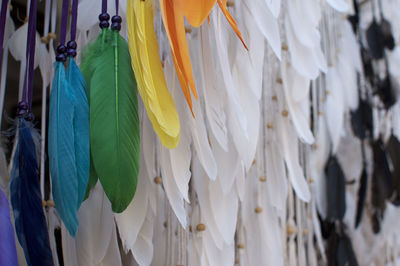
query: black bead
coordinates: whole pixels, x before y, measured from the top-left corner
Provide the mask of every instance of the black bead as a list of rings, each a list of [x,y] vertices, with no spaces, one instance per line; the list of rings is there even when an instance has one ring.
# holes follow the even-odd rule
[[[67,54],[70,56],[75,57],[77,53],[76,54],[76,50],[71,48],[72,49],[68,49],[67,52]]]
[[[24,101],[20,101],[22,102],[19,102],[18,107],[19,110],[28,110],[28,103]]]
[[[57,48],[57,52],[58,54],[62,54],[66,52],[66,47],[63,45],[59,45]]]
[[[67,48],[70,49],[75,49],[76,51],[77,47],[77,43],[74,41],[69,41],[67,44]]]
[[[110,19],[110,15],[107,13],[103,13],[99,15],[99,20],[102,21],[108,21]]]
[[[113,22],[111,26],[112,29],[115,30],[120,31],[121,27],[121,24],[117,22]]]
[[[116,22],[121,23],[122,22],[122,18],[120,16],[116,15],[117,16],[113,16],[111,20],[114,24]]]
[[[108,28],[110,24],[108,23],[110,22],[105,21],[101,21],[99,24],[100,28],[104,29],[102,28]]]
[[[24,116],[25,120],[29,121],[33,121],[34,119],[35,118],[33,113],[30,112],[28,113]]]
[[[59,54],[56,56],[56,61],[59,62],[65,62],[66,58],[65,54],[63,53]]]

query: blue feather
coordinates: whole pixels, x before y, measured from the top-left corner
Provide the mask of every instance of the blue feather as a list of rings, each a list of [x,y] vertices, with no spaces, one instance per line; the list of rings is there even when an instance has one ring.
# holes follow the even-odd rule
[[[74,57],[70,57],[66,73],[68,82],[70,86],[73,97],[74,111],[73,123],[74,129],[74,135],[75,153],[78,184],[78,209],[84,199],[88,182],[90,165],[89,126],[89,107],[87,97],[87,85],[80,71],[73,58]]]
[[[9,203],[6,196],[0,188],[0,265],[18,266],[18,262],[15,243],[14,230],[11,222],[10,215]]]
[[[46,221],[43,210],[39,182],[39,177],[36,148],[38,143],[33,136],[38,137],[38,133],[33,128],[33,124],[22,118],[18,118],[18,124],[17,143],[11,175],[11,182],[10,186],[11,200],[14,214],[16,231],[18,239],[24,251],[27,263],[31,266],[48,266],[53,265],[52,255],[49,243],[48,232],[46,226]]]
[[[49,164],[52,183],[52,192],[57,212],[71,235],[75,235],[78,225],[77,210],[78,212],[78,185],[75,152],[74,127],[73,125],[74,119],[74,114],[73,97],[70,86],[67,82],[63,62],[56,62],[55,71],[50,98],[49,128],[48,139]]]

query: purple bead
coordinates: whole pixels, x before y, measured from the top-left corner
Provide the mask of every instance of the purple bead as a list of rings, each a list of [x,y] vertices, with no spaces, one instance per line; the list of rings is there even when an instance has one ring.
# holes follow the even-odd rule
[[[67,52],[67,54],[70,56],[75,57],[77,53],[76,54],[76,50],[71,48],[72,49],[68,49]]]
[[[19,101],[18,108],[18,109],[23,110],[28,110],[28,103],[25,101],[21,101],[20,103]]]
[[[99,15],[99,20],[102,21],[108,21],[110,19],[110,15],[107,13],[103,13]]]
[[[113,23],[118,22],[116,23],[121,23],[122,22],[122,18],[120,16],[116,15],[117,16],[113,16],[111,20]]]
[[[59,62],[65,62],[66,58],[65,54],[63,53],[59,54],[56,56],[56,61]]]
[[[118,22],[113,22],[111,26],[112,29],[115,30],[120,31],[121,27],[121,24]]]
[[[33,113],[30,112],[28,113],[24,116],[25,120],[29,121],[33,121],[34,119],[35,118]]]
[[[109,22],[105,21],[101,21],[99,24],[100,28],[104,29],[102,28],[108,28],[109,26]]]
[[[77,47],[77,43],[74,41],[69,41],[67,44],[67,48],[71,49],[75,49],[76,51]]]
[[[67,52],[66,51],[66,47],[63,45],[59,45],[57,48],[57,53],[60,54]]]
[[[26,115],[28,111],[23,109],[19,109],[19,107],[17,111],[17,116],[22,117]]]

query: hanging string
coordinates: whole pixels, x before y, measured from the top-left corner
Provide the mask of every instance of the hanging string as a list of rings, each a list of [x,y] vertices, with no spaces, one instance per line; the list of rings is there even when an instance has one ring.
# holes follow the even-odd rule
[[[32,104],[33,85],[34,65],[34,58],[36,42],[36,34],[37,4],[37,0],[32,0],[30,5],[29,14],[28,30],[26,52],[26,67],[24,80],[23,91],[23,96],[22,100],[18,105],[18,116],[23,117],[27,120],[31,121],[35,118],[31,112]]]
[[[72,6],[71,19],[70,40],[67,44],[67,55],[73,57],[74,57],[77,55],[76,48],[77,50],[76,35],[77,24],[78,6],[78,0],[72,0]]]
[[[99,24],[99,25],[101,29],[105,29],[109,27],[110,24],[109,24],[108,20],[110,19],[110,15],[107,12],[107,0],[102,0],[102,12],[99,16],[100,23]]]

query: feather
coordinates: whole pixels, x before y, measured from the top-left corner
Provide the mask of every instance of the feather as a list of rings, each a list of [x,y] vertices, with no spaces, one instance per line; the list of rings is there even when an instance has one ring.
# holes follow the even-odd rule
[[[281,57],[281,40],[279,32],[279,27],[278,22],[271,13],[263,0],[255,0],[251,1],[243,1],[244,6],[250,13],[253,17],[255,22],[261,33],[268,42],[276,56],[280,59]]]
[[[182,10],[171,0],[160,0],[159,2],[163,21],[171,47],[171,51],[174,63],[181,87],[192,114],[192,102],[190,89],[196,99],[197,99],[197,94],[194,80],[192,70],[188,47],[186,39],[183,14]]]
[[[70,87],[66,79],[63,62],[56,62],[54,79],[50,97],[50,108],[48,138],[48,148],[49,154],[50,170],[52,181],[52,193],[57,211],[66,227],[72,236],[74,236],[78,226],[77,212],[79,207],[78,202],[78,185],[74,142],[75,142],[73,119],[74,121],[74,108],[72,92]]]
[[[347,0],[326,0],[329,5],[337,11],[343,13],[344,13],[350,10],[350,5],[345,1]]]
[[[217,0],[217,2],[220,8],[226,19],[236,34],[237,36],[241,41],[245,49],[248,50],[248,49],[244,41],[241,33],[234,18],[232,17],[227,8],[227,0]]]
[[[98,265],[103,260],[107,253],[112,238],[115,225],[110,202],[107,198],[99,182],[98,182],[91,192],[88,199],[84,201],[79,211],[78,210],[79,225],[75,239],[76,250],[78,265]]]
[[[214,38],[216,45],[216,50],[220,65],[220,69],[224,83],[228,100],[228,108],[232,114],[232,118],[236,120],[237,124],[239,125],[239,129],[243,132],[243,134],[247,139],[246,124],[246,118],[241,107],[238,93],[236,84],[234,83],[231,70],[229,58],[227,49],[228,45],[226,26],[221,20],[219,12],[216,11],[212,13],[213,17],[213,22]]]
[[[161,150],[161,159],[163,183],[166,195],[171,206],[178,220],[181,224],[183,228],[186,228],[187,222],[187,217],[186,211],[184,205],[184,201],[183,196],[180,192],[174,179],[173,173],[171,167],[170,155],[166,149],[162,147]]]
[[[210,232],[214,243],[216,247],[220,249],[223,247],[224,241],[223,237],[220,232],[216,223],[213,213],[211,205],[210,196],[209,185],[208,185],[210,181],[202,167],[197,157],[195,157],[192,164],[193,180],[194,189],[195,189],[199,203],[201,212],[201,221],[204,222],[207,228]]]
[[[78,184],[77,194],[78,198],[77,207],[78,210],[84,198],[88,181],[90,165],[89,128],[89,108],[87,96],[87,88],[86,83],[74,59],[70,57],[68,66],[66,72],[66,77],[70,87],[74,106],[74,115],[73,119],[74,135],[74,143],[75,161]]]
[[[15,226],[19,242],[23,248],[28,265],[53,265],[53,261],[49,243],[49,237],[47,231],[45,218],[42,207],[41,194],[39,186],[37,155],[36,147],[37,149],[39,134],[34,129],[32,123],[26,121],[22,118],[18,118],[17,144],[13,161],[13,166],[11,174],[10,194],[15,220]]]
[[[135,259],[140,266],[145,266],[150,265],[152,261],[154,248],[152,238],[153,240],[154,227],[153,229],[154,218],[152,217],[151,210],[147,209],[146,219],[141,228],[137,239],[132,248],[132,253]]]
[[[207,119],[210,125],[211,132],[212,132],[221,147],[225,150],[227,150],[228,141],[225,108],[226,103],[218,88],[218,80],[216,75],[217,71],[214,63],[210,39],[208,32],[208,25],[203,25],[200,29],[200,44],[199,55],[200,74],[204,100],[205,110]]]
[[[345,177],[340,165],[336,158],[332,156],[327,163],[325,170],[327,180],[326,184],[327,202],[328,206],[327,210],[327,218],[331,221],[342,220],[344,216],[346,209],[345,184]]]
[[[327,126],[331,140],[332,146],[332,152],[335,153],[339,145],[339,143],[344,124],[344,114],[345,110],[344,103],[344,99],[341,82],[337,74],[336,68],[330,68],[326,76],[326,82],[328,93],[325,108],[326,115],[325,117]]]
[[[136,84],[132,71],[127,42],[119,35],[118,31],[104,29],[93,45],[89,48],[87,57],[82,64],[82,70],[90,92],[90,137],[91,151],[94,167],[106,194],[111,202],[113,211],[119,213],[126,209],[135,194],[140,157],[140,136],[137,93]]]
[[[199,27],[209,15],[217,0],[175,0],[174,3],[180,8],[181,8],[184,15],[187,20],[191,26],[195,27]]]
[[[117,225],[120,238],[125,251],[126,252],[133,248],[133,246],[137,239],[140,230],[143,225],[148,207],[149,188],[147,187],[149,186],[147,177],[145,176],[146,172],[145,167],[141,161],[141,165],[138,178],[137,192],[128,207],[123,212],[119,214],[115,214],[115,220]]]
[[[111,239],[109,243],[108,249],[106,254],[102,261],[99,264],[99,266],[113,265],[114,266],[122,266],[121,255],[119,248],[118,241],[117,232],[115,225],[113,225],[112,230],[112,234]]]
[[[0,234],[0,265],[7,265],[14,266],[18,265],[18,262],[16,248],[14,232],[10,217],[10,212],[8,199],[0,187],[0,229],[1,227]]]
[[[287,67],[286,63],[282,63],[281,66],[284,94],[288,108],[289,114],[296,130],[297,134],[302,141],[308,144],[312,144],[314,142],[314,138],[310,129],[308,121],[303,112],[299,103],[294,100],[292,92],[300,90],[308,90],[309,82],[306,83],[303,77],[296,73],[291,67]],[[307,91],[306,93],[302,93],[302,95],[307,95],[308,93]],[[301,96],[297,98],[302,98],[305,96]]]
[[[293,132],[291,128],[289,128],[289,122],[286,118],[281,118],[279,124],[280,128],[279,132],[281,133],[280,140],[283,147],[283,156],[285,160],[288,171],[288,176],[297,196],[303,201],[308,202],[311,197],[309,188],[306,180],[303,173],[303,170],[299,164],[298,157],[298,145],[296,136],[292,132]]]
[[[138,84],[138,89],[154,129],[158,135],[162,144],[168,148],[175,148],[178,144],[180,132],[180,127],[179,118],[172,98],[168,91],[160,59],[158,55],[159,49],[153,23],[153,4],[149,1],[140,1],[128,0],[128,22],[130,27],[128,27],[129,45],[132,65]]]

